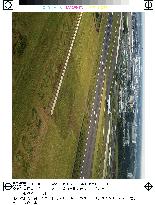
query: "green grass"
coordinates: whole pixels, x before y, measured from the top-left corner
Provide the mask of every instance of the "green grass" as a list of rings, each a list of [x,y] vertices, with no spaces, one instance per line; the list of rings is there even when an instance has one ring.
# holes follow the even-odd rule
[[[79,142],[81,129],[86,130],[82,128],[83,119],[88,110],[88,100],[92,94],[90,91],[93,85],[99,59],[101,42],[101,36],[104,32],[97,33],[94,22],[94,17],[92,13],[84,13],[82,19],[65,75],[52,119],[49,115],[48,111],[49,103],[53,98],[66,57],[74,27],[76,23],[77,13],[39,13],[35,14],[29,13],[17,13],[13,15],[13,33],[17,33],[13,38],[13,46],[14,50],[13,61],[13,178],[72,178],[75,159],[76,159],[78,143]],[[24,41],[17,35],[18,31],[24,37]]]
[[[72,53],[68,67],[60,93],[59,99],[55,109],[54,117],[54,121],[59,131],[59,137],[55,135],[53,130],[52,135],[55,139],[59,138],[64,141],[59,148],[57,147],[59,158],[54,157],[58,162],[54,164],[54,168],[49,164],[50,173],[50,177],[59,178],[78,178],[79,169],[75,163],[80,162],[80,158],[79,156],[83,145],[84,139],[82,139],[82,134],[85,139],[85,134],[87,127],[83,125],[85,113],[87,109],[87,102],[89,89],[91,85],[92,80],[94,77],[94,71],[98,69],[96,64],[99,60],[99,52],[98,48],[100,47],[101,43],[99,40],[99,36],[95,29],[94,25],[93,14],[83,14],[82,20]],[[45,158],[41,159],[40,164],[44,164]],[[80,142],[82,142],[79,149],[78,150],[78,146]],[[62,152],[66,149],[66,153]],[[51,137],[48,134],[47,138]],[[49,140],[47,140],[47,146]],[[70,156],[69,158],[66,156]]]
[[[59,65],[64,64],[64,60],[66,56],[66,53],[69,48],[71,36],[73,35],[75,22],[77,18],[77,14],[71,14],[65,15],[62,13],[36,13],[14,13],[13,16],[13,177],[28,177],[28,170],[22,168],[25,167],[30,167],[30,162],[37,149],[35,145],[36,143],[41,141],[47,130],[48,126],[49,117],[45,110],[48,106],[48,104],[54,93],[55,88],[62,69]],[[19,56],[18,49],[21,40],[19,36],[25,36],[27,43],[23,52]]]

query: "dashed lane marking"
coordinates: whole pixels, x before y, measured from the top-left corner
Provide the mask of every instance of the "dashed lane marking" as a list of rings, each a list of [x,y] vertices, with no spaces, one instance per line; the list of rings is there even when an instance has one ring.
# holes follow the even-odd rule
[[[71,44],[68,52],[67,58],[65,62],[63,72],[62,72],[58,87],[56,92],[54,101],[52,105],[51,111],[49,112],[51,112],[51,116],[52,116],[55,108],[58,96],[61,86],[64,76],[66,68],[67,68],[68,63],[71,53],[74,43],[78,30],[81,20],[82,16],[82,14],[81,12],[78,18],[77,25],[76,23],[76,28],[74,34],[72,38]]]

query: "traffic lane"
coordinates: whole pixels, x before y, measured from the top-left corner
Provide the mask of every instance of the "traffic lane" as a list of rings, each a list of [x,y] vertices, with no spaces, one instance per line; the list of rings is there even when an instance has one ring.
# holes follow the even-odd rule
[[[91,173],[92,159],[93,155],[92,154],[93,145],[95,142],[96,133],[97,129],[98,119],[100,108],[100,102],[102,95],[101,97],[102,92],[103,82],[104,79],[103,72],[101,72],[102,75],[103,76],[99,78],[98,84],[98,88],[95,96],[95,100],[94,105],[95,103],[94,109],[92,109],[91,123],[89,127],[89,133],[88,138],[89,140],[87,142],[85,155],[85,159],[83,161],[84,164],[83,169],[83,174],[84,178],[90,178]],[[90,129],[91,128],[92,126],[92,129]],[[85,163],[86,162],[88,163]]]
[[[107,86],[108,90],[106,94],[106,99],[110,98],[109,97],[110,90],[111,84],[113,80],[113,75],[115,64],[115,58],[113,58],[113,62],[111,68],[113,69],[110,69],[110,74],[109,76],[111,77],[108,77]],[[105,125],[104,132],[106,137],[105,140],[107,143],[107,136],[109,127],[108,123],[110,119],[110,115],[107,113],[107,109],[106,108],[105,117]],[[114,138],[113,136],[110,140],[110,144],[111,143],[114,143]],[[114,144],[113,144],[112,149],[112,157],[114,152],[114,146],[115,148]],[[116,50],[113,51],[113,55],[116,56],[117,47]],[[108,154],[110,153],[105,153]],[[108,147],[110,147],[109,145]]]
[[[93,155],[92,154],[93,145],[95,142],[96,133],[97,129],[98,119],[100,107],[100,103],[102,87],[102,85],[99,81],[98,85],[99,89],[98,87],[99,92],[98,90],[99,93],[96,94],[96,99],[95,97],[96,103],[95,101],[96,106],[94,108],[92,112],[91,121],[91,123],[89,127],[89,133],[88,138],[89,140],[87,141],[84,160],[82,162],[86,164],[83,166],[83,174],[84,178],[90,178],[91,173],[92,159]],[[101,77],[101,82],[103,82],[103,80]],[[86,162],[88,163],[85,163]]]
[[[87,149],[84,151],[86,151],[85,154],[85,159],[83,161],[83,171],[82,176],[85,178],[89,178],[91,177],[91,173],[92,159],[92,145],[95,141],[95,132],[94,132],[96,128],[94,127],[96,126],[93,126],[90,132],[91,141],[90,139],[87,143]]]
[[[90,122],[91,122],[89,126],[89,131],[88,138],[89,140],[87,141],[84,160],[83,159],[83,164],[86,160],[87,163],[84,165],[83,170],[83,176],[86,178],[90,178],[90,174],[91,174],[89,170],[88,169],[92,170],[91,169],[92,156],[93,158],[92,152],[92,148],[95,141],[97,126],[98,119],[99,113],[100,101],[102,89],[103,77],[101,77],[98,82],[98,88],[95,96],[95,100],[94,105],[95,103],[94,109],[92,109]]]
[[[98,118],[98,116],[100,109],[100,101],[102,96],[101,95],[102,91],[103,83],[104,78],[103,73],[101,70],[97,75],[102,77],[98,77],[97,85],[98,83],[98,85],[96,90],[94,99],[95,100],[94,105],[94,107],[93,105],[96,115],[97,113],[96,120],[92,117],[93,115],[91,114],[91,124],[89,126],[90,131],[87,138],[88,139],[86,145],[87,148],[85,150],[86,152],[84,156],[85,156],[85,159],[83,161],[82,171],[83,171],[81,175],[85,176],[85,178],[90,178],[90,174],[92,158],[92,146],[93,146],[96,135],[97,125],[95,127],[94,123],[94,122],[96,122]],[[107,50],[109,46],[108,45],[109,41],[110,43],[109,34],[111,35],[111,30],[110,32],[111,27],[112,26],[108,25],[106,34],[106,42],[103,46],[103,48],[105,52],[101,54],[103,55],[102,56],[106,56],[103,54],[106,53]],[[102,61],[104,61],[104,57],[102,59]],[[93,128],[91,128],[92,126],[92,122],[93,124]],[[97,123],[95,123],[95,124],[99,124]],[[84,162],[88,161],[87,162],[87,163]],[[92,139],[91,141],[89,140]],[[102,63],[103,65],[103,62]],[[93,112],[93,109],[92,110]]]

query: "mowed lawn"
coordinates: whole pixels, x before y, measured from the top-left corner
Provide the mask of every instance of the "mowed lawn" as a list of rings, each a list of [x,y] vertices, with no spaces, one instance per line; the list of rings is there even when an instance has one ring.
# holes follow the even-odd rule
[[[79,14],[77,13],[14,13],[13,16],[13,178],[71,178],[76,154],[77,146],[85,110],[87,107],[87,100],[89,88],[93,77],[93,70],[99,60],[99,46],[101,43],[99,39],[99,34],[96,30],[93,15],[92,13],[84,13],[81,22],[79,29],[65,75],[53,116],[49,116],[49,104],[54,96],[66,58],[76,24],[76,20]]]

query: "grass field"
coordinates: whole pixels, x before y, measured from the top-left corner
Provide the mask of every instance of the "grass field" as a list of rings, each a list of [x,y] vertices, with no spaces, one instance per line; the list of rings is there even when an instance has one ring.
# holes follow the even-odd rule
[[[79,144],[81,129],[87,129],[83,125],[84,118],[88,110],[88,101],[92,93],[91,93],[98,65],[103,32],[99,28],[99,24],[95,25],[95,15],[92,13],[84,13],[82,19],[65,75],[53,116],[49,116],[48,109],[49,103],[53,97],[65,62],[67,53],[74,30],[78,13],[14,13],[13,16],[13,178],[70,178],[74,175],[73,170],[76,171],[75,161],[81,160],[77,156],[78,144]]]

